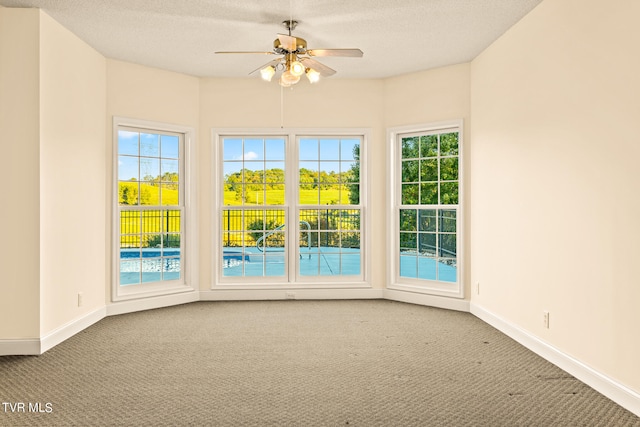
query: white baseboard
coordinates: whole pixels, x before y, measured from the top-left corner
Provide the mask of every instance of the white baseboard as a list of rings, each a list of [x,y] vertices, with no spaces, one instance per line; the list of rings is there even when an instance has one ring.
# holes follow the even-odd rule
[[[474,315],[537,354],[570,374],[636,415],[640,416],[640,394],[586,365],[580,361],[566,354],[523,329],[471,302],[470,312]]]
[[[197,291],[191,291],[189,292],[179,293],[161,296],[127,300],[112,303],[106,306],[106,312],[107,316],[117,315],[146,310],[172,306],[199,301],[199,295]]]
[[[440,308],[458,311],[469,312],[469,301],[462,299],[430,295],[414,292],[385,289],[383,293],[383,298],[390,300],[415,304]]]
[[[6,340],[0,340],[0,356],[15,355],[40,355],[60,343],[104,318],[106,315],[105,307],[101,307],[67,323],[57,328],[40,338],[28,339]]]
[[[246,300],[309,300],[350,299],[383,299],[383,289],[370,289],[372,288],[360,289],[355,288],[351,289],[328,288],[330,289],[215,289],[200,292],[200,301],[223,301]]]
[[[83,316],[57,328],[41,338],[40,343],[40,355],[50,349],[81,331],[85,329],[104,318],[106,315],[106,311],[105,307],[101,307]]]

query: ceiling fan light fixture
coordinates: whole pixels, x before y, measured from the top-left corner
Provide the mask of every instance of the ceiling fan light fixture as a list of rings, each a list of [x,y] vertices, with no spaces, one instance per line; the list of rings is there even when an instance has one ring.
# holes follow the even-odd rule
[[[215,54],[260,54],[277,55],[278,58],[252,71],[250,75],[260,71],[261,78],[267,82],[271,82],[276,73],[280,73],[278,79],[279,84],[284,87],[291,87],[299,82],[303,74],[307,76],[310,83],[315,83],[320,80],[320,76],[327,77],[334,75],[336,71],[316,60],[315,57],[363,57],[363,52],[358,48],[319,49],[308,49],[306,40],[291,35],[291,32],[299,22],[291,19],[282,22],[289,34],[278,34],[273,43],[273,50],[265,52],[259,51],[216,51]]]
[[[305,67],[300,61],[296,60],[290,63],[289,71],[290,71],[292,75],[297,76],[302,76],[305,72]]]
[[[260,70],[260,73],[263,80],[270,82],[275,74],[276,70],[274,66],[270,65],[270,66],[264,68]]]
[[[320,73],[310,68],[306,68],[306,76],[308,79],[311,84],[318,82],[320,78]]]
[[[285,87],[288,87],[298,83],[300,79],[300,75],[295,75],[291,72],[290,68],[284,72],[282,74],[280,78],[280,84]]]

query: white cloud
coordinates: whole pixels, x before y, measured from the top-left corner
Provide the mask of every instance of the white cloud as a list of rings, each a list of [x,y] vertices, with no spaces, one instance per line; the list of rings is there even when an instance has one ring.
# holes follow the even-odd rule
[[[245,153],[237,158],[235,159],[238,160],[254,160],[258,158],[258,154],[252,151],[248,151],[250,152]]]

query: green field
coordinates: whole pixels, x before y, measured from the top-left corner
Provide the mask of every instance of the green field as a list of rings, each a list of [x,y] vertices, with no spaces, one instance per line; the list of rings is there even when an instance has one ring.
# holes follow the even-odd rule
[[[163,233],[165,239],[169,238],[175,243],[176,236],[167,237],[167,232],[174,233],[180,233],[180,211],[172,208],[177,207],[179,200],[179,190],[165,186],[161,188],[156,185],[141,183],[139,187],[137,182],[119,182],[119,202],[121,206],[133,205],[137,206],[138,197],[139,195],[143,206],[158,206],[162,197],[162,205],[167,208],[140,212],[136,211],[122,210],[120,218],[121,247],[140,247],[140,231],[144,234],[144,246],[158,246],[160,237]]]
[[[179,198],[178,190],[167,188],[160,189],[157,185],[140,184],[139,191],[144,206],[158,206],[161,194],[164,209],[153,210],[140,212],[123,210],[120,216],[121,247],[139,247],[141,230],[146,245],[156,246],[158,240],[158,236],[168,231],[172,233],[180,233],[180,212],[172,209],[172,205],[177,207]],[[340,203],[349,204],[349,189],[344,186],[337,188],[316,189],[299,189],[299,201],[301,205],[336,205]],[[244,206],[264,206],[285,205],[285,191],[281,189],[269,189],[265,192],[261,191],[248,192]],[[123,181],[120,185],[120,206],[126,206],[133,200],[138,201],[137,183]],[[229,219],[229,211],[224,210],[222,214],[223,231],[243,229],[240,216],[232,215]],[[224,191],[224,206],[243,206],[242,202],[235,191]],[[137,189],[128,192],[122,190],[127,187]],[[274,224],[268,224],[267,229],[273,228]]]
[[[319,193],[317,189],[305,190],[303,189],[299,190],[299,203],[303,205],[332,205],[339,204],[342,197],[342,204],[349,204],[349,190],[344,186],[341,188],[332,188],[322,189]],[[266,204],[265,201],[265,192],[261,191],[249,191],[246,197],[245,206],[270,205],[285,205],[285,190],[275,189],[268,189],[266,192]],[[234,191],[225,191],[223,203],[226,206],[239,206],[243,204],[242,199],[238,197],[238,193]]]
[[[160,198],[162,198],[162,205],[173,206],[177,206],[179,202],[179,193],[177,189],[177,184],[165,183],[158,185],[154,184],[142,183],[138,186],[138,182],[134,181],[119,182],[119,205],[138,205],[138,201],[142,205],[156,206],[160,204]]]

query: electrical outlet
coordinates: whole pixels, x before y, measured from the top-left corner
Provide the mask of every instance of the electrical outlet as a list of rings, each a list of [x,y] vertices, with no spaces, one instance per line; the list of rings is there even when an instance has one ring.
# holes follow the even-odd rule
[[[550,325],[549,312],[545,310],[543,312],[543,324],[545,328],[549,329]]]
[[[480,293],[480,282],[476,282],[475,285],[475,291],[478,296]]]
[[[78,307],[81,307],[83,304],[83,293],[78,291],[77,300]]]
[[[288,299],[295,299],[296,296],[294,292],[286,292],[285,294],[285,298]]]

